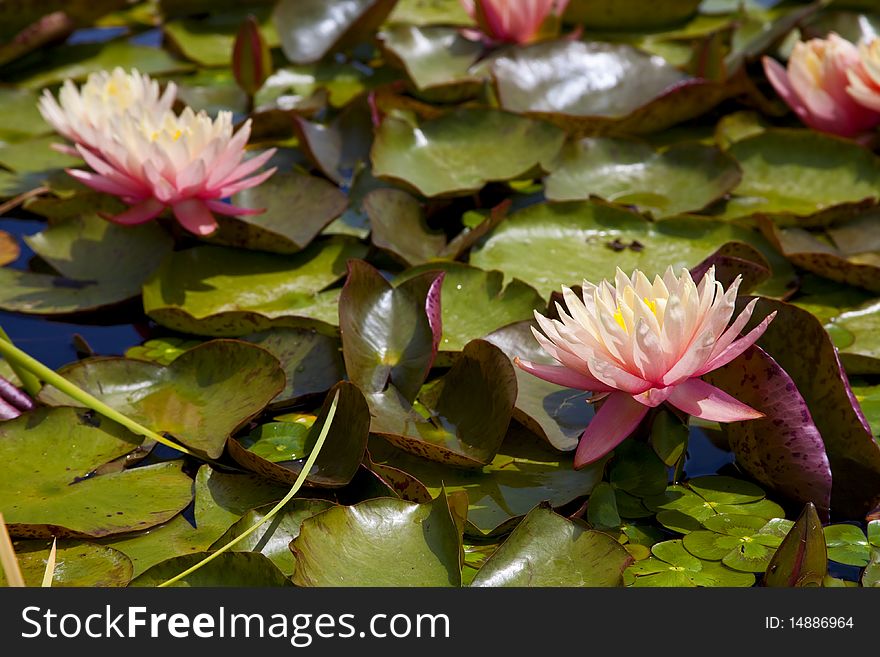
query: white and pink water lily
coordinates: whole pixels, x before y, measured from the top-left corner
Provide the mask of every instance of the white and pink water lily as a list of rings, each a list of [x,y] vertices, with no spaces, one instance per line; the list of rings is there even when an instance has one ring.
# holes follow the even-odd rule
[[[584,281],[582,298],[565,286],[562,291],[567,310],[558,305],[559,321],[534,313],[542,332],[532,329],[542,348],[559,363],[550,365],[516,359],[517,366],[544,380],[564,386],[593,392],[593,400],[605,400],[581,437],[575,457],[575,467],[582,467],[603,457],[631,434],[652,408],[665,402],[693,416],[712,421],[729,422],[761,418],[763,414],[698,378],[738,357],[762,335],[776,313],[767,317],[744,337],[739,337],[754,311],[756,300],[751,301],[733,322],[739,278],[726,290],[716,281],[712,267],[697,285],[686,269],[677,277],[671,268],[651,281],[639,270],[628,276],[618,268],[614,284],[604,281],[597,285]]]
[[[212,234],[218,225],[214,214],[237,216],[257,214],[263,211],[236,207],[223,200],[234,194],[259,184],[275,173],[275,169],[256,173],[274,155],[274,148],[245,161],[245,151],[251,128],[249,120],[235,132],[231,112],[220,112],[214,120],[205,113],[186,108],[178,115],[166,108],[168,92],[158,97],[158,87],[147,77],[133,71],[125,82],[115,71],[111,77],[90,79],[79,93],[66,86],[60,97],[60,105],[44,98],[41,107],[45,118],[63,135],[74,141],[76,149],[93,171],[70,169],[68,173],[93,189],[119,197],[131,208],[109,219],[120,224],[134,225],[150,221],[169,209],[186,230],[201,236]],[[86,117],[90,106],[100,107],[97,121]],[[151,102],[136,102],[138,97]]]
[[[570,0],[461,0],[461,4],[478,25],[482,33],[487,40],[494,43],[512,43],[522,45],[532,43],[541,36],[541,30],[548,18],[561,16]]]

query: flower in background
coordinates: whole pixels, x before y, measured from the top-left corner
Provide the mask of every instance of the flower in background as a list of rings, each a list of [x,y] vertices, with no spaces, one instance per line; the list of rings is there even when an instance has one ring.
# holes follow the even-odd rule
[[[129,75],[118,69],[112,74],[95,74],[78,93],[72,83],[65,83],[58,103],[46,92],[39,108],[58,131],[75,142],[75,148],[93,171],[70,169],[68,173],[93,189],[120,197],[131,208],[109,220],[130,225],[151,221],[169,208],[185,229],[200,236],[210,235],[218,226],[214,214],[238,216],[263,212],[233,206],[222,200],[240,191],[258,185],[274,173],[274,169],[255,174],[274,155],[274,148],[245,161],[244,156],[251,129],[250,120],[234,133],[231,112],[220,112],[216,119],[187,107],[179,116],[169,109],[175,95],[173,87],[160,96],[157,83],[135,72]]]
[[[477,23],[484,36],[493,42],[523,44],[532,43],[542,35],[542,29],[548,19],[559,19],[567,6],[570,0],[460,0],[467,12]]]
[[[753,313],[756,300],[752,300],[729,327],[740,282],[738,278],[727,291],[714,279],[714,268],[708,270],[698,287],[686,269],[677,279],[671,267],[652,282],[638,269],[630,278],[618,268],[614,287],[604,280],[599,286],[584,281],[582,300],[570,288],[562,287],[568,313],[559,306],[560,322],[535,313],[542,333],[533,329],[537,341],[560,364],[544,365],[515,359],[518,366],[537,377],[563,386],[594,392],[593,399],[605,401],[582,435],[575,457],[575,467],[581,467],[606,455],[634,430],[651,408],[666,402],[691,415],[710,421],[729,422],[760,418],[762,414],[699,378],[737,358],[763,334],[775,314],[770,315],[744,337],[738,337]]]
[[[847,89],[856,87],[854,79],[869,85],[870,79],[863,66],[856,46],[832,32],[827,39],[814,39],[796,44],[789,59],[787,69],[771,58],[763,57],[764,70],[771,83],[779,94],[807,125],[818,130],[846,137],[856,137],[880,124],[880,113],[856,101]]]
[[[868,109],[880,113],[880,38],[874,38],[871,42],[861,44],[859,50],[861,67],[847,72],[849,84],[847,91],[856,102]]]
[[[112,72],[102,71],[90,74],[85,84],[79,89],[70,79],[64,82],[57,101],[49,90],[44,90],[39,103],[39,109],[44,119],[60,134],[71,141],[93,149],[106,140],[108,124],[117,117],[127,114],[158,116],[170,110],[176,98],[177,89],[175,83],[169,83],[161,94],[158,82],[134,70],[129,74],[117,66]],[[75,149],[68,149],[76,155]]]

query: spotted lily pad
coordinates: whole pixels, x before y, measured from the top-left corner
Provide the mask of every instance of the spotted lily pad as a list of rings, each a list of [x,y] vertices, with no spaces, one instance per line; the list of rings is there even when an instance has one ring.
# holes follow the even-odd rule
[[[568,586],[611,587],[621,585],[621,573],[633,561],[624,548],[608,534],[588,529],[555,513],[547,505],[541,505],[529,513],[505,541],[482,566],[473,581],[472,586],[495,587],[503,586],[530,587]]]
[[[631,140],[603,138],[586,138],[565,146],[552,172],[546,179],[546,197],[553,201],[586,200],[594,196],[622,205],[635,206],[640,210],[660,217],[702,210],[732,190],[741,181],[737,163],[716,148],[695,143],[674,144],[664,151],[655,151],[647,144]]]
[[[66,378],[129,417],[159,432],[168,432],[187,446],[216,459],[222,452],[227,438],[238,428],[264,409],[267,405],[284,387],[285,376],[277,360],[268,351],[246,343],[233,341],[213,341],[195,347],[176,359],[168,366],[121,358],[101,358],[82,361],[63,368],[60,373]],[[41,400],[52,405],[76,405],[74,401],[52,387],[41,391]]]
[[[791,521],[777,518],[768,521],[764,518],[738,514],[722,514],[705,519],[703,524],[706,529],[691,532],[683,538],[683,545],[690,553],[702,559],[718,561],[735,570],[746,572],[763,573],[766,569],[777,548],[793,525]]]
[[[94,543],[72,540],[62,540],[57,542],[55,568],[51,584],[52,588],[71,587],[119,587],[126,586],[132,578],[133,569],[131,561],[122,553],[112,548],[98,545]],[[52,541],[40,540],[23,540],[14,542],[14,548],[27,586],[37,587],[41,585],[46,568]],[[2,570],[0,570],[0,586],[5,586],[6,582]]]
[[[241,336],[279,326],[326,327],[336,324],[338,292],[323,291],[344,275],[346,260],[364,255],[366,248],[349,238],[333,238],[314,243],[297,254],[284,256],[213,246],[201,246],[173,253],[164,261],[155,274],[144,286],[144,309],[156,321],[171,328],[194,334],[222,336]]]
[[[297,562],[292,581],[299,586],[461,586],[462,529],[455,506],[458,501],[442,492],[432,503],[420,505],[394,499],[373,499],[351,507],[333,507],[303,521],[299,535],[290,545]]]
[[[624,574],[624,581],[628,586],[645,587],[751,587],[756,580],[753,574],[733,570],[715,561],[702,560],[687,551],[680,540],[670,540],[653,545],[651,549],[652,556],[642,561],[638,561],[628,567]]]
[[[386,117],[378,129],[372,152],[373,171],[377,177],[404,183],[426,196],[463,195],[480,190],[487,182],[510,180],[526,176],[536,169],[546,168],[562,146],[564,132],[547,123],[495,110],[459,109],[434,119],[418,122],[399,114]]]
[[[230,551],[221,554],[212,561],[172,585],[176,587],[249,587],[260,588],[292,586],[291,582],[273,563],[269,558],[258,552],[242,552]],[[201,561],[212,553],[202,552],[172,558],[155,565],[134,579],[129,586],[136,587],[155,587],[187,570]]]
[[[98,537],[143,529],[162,523],[180,512],[192,500],[191,481],[182,471],[180,463],[165,463],[104,474],[94,474],[97,468],[136,449],[141,441],[120,426],[89,411],[70,408],[44,408],[0,424],[0,459],[5,465],[5,475],[0,482],[0,505],[12,535],[24,537]]]
[[[746,228],[702,218],[681,217],[652,222],[633,212],[604,203],[593,201],[534,205],[511,215],[490,234],[486,241],[472,251],[470,263],[484,269],[498,269],[533,286],[541,295],[548,296],[562,285],[580,285],[584,279],[598,281],[604,278],[612,279],[617,266],[628,272],[637,268],[649,275],[664,272],[669,265],[678,268],[695,266],[728,241],[740,241],[756,247],[772,266],[775,276],[758,289],[763,292],[782,294],[793,276],[793,270],[762,236]]]

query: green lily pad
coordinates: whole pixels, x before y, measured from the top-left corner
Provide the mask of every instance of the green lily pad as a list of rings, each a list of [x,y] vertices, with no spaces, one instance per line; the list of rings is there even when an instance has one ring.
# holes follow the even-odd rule
[[[651,30],[679,23],[693,15],[701,4],[701,0],[662,0],[656,1],[636,0],[571,0],[564,15],[564,21],[584,26],[588,29],[622,31],[635,30]]]
[[[752,216],[758,213],[774,215],[790,223],[820,225],[836,215],[864,203],[877,204],[880,181],[880,158],[854,142],[808,130],[772,129],[732,144],[727,152],[739,162],[744,176],[726,210],[725,216],[732,217]]]
[[[719,120],[715,132],[715,140],[720,148],[726,150],[733,144],[737,142],[764,132],[769,126],[764,120],[761,115],[753,111],[740,111],[725,115]]]
[[[875,436],[880,436],[880,385],[874,386],[864,385],[854,386],[852,388],[854,394],[869,425],[872,432]]]
[[[317,94],[324,94],[332,107],[342,108],[375,84],[386,81],[392,77],[380,71],[369,73],[360,68],[355,68],[348,63],[329,60],[323,60],[312,64],[292,65],[279,68],[267,79],[262,88],[255,96],[255,102],[258,107],[275,105],[283,107],[294,105]]]
[[[746,228],[698,217],[681,217],[652,222],[633,212],[597,201],[534,205],[511,215],[490,234],[486,241],[472,251],[470,263],[483,269],[498,269],[533,286],[542,296],[548,296],[562,285],[580,285],[584,279],[597,283],[604,278],[612,280],[617,266],[628,272],[638,268],[650,276],[665,271],[668,266],[678,268],[695,266],[728,241],[743,242],[757,248],[772,266],[774,277],[758,289],[763,293],[784,294],[794,271],[762,236]]]
[[[147,528],[162,523],[180,512],[192,499],[191,480],[181,471],[181,463],[165,463],[104,474],[94,474],[97,468],[136,449],[141,441],[120,426],[89,411],[67,408],[44,408],[0,424],[0,459],[5,465],[5,474],[0,483],[0,504],[12,535],[23,537],[67,537],[86,536],[99,537]]]
[[[39,315],[67,314],[86,311],[114,304],[137,296],[144,281],[154,272],[173,245],[171,238],[156,224],[128,227],[119,226],[91,214],[69,218],[25,239],[28,245],[61,275],[6,269],[0,269],[0,309]]]
[[[682,539],[684,547],[692,554],[698,558],[716,561],[720,560],[725,565],[735,570],[746,572],[763,573],[769,564],[772,557],[793,523],[783,519],[773,519],[768,521],[764,518],[738,514],[722,514],[705,519],[704,524],[708,531],[699,530],[689,533]]]
[[[228,337],[245,335],[279,326],[292,326],[327,329],[336,323],[338,292],[321,292],[344,275],[346,260],[365,255],[366,248],[353,240],[338,237],[316,242],[297,254],[285,256],[213,246],[200,246],[171,254],[144,286],[144,307],[147,314],[162,325],[188,333]]]
[[[286,375],[286,387],[272,402],[271,407],[286,406],[306,396],[324,393],[346,376],[341,351],[341,345],[338,338],[324,335],[308,329],[280,328],[243,337],[243,340],[254,344],[268,351],[278,359]]]
[[[434,262],[410,269],[399,275],[395,280],[396,285],[430,271],[445,271],[441,289],[442,309],[442,335],[440,341],[440,350],[447,352],[460,352],[469,341],[482,338],[499,328],[519,321],[532,318],[534,310],[543,310],[546,304],[539,294],[530,286],[515,279],[504,285],[504,275],[498,271],[485,271],[463,263],[453,262]]]
[[[651,445],[657,455],[665,465],[671,467],[676,465],[686,453],[689,435],[689,427],[683,423],[672,413],[668,411],[661,411],[654,419],[651,428]]]
[[[417,25],[453,25],[464,26],[473,25],[473,21],[467,14],[459,0],[399,0],[388,19],[389,23],[394,24],[399,23]]]
[[[263,410],[284,387],[284,374],[277,360],[265,350],[243,342],[219,340],[202,344],[186,352],[167,366],[121,358],[100,358],[80,361],[59,370],[63,376],[97,397],[116,410],[158,432],[168,432],[188,447],[216,459],[222,452],[227,439],[233,432]],[[41,392],[39,399],[52,405],[76,405],[75,401],[50,386]]]
[[[651,55],[628,45],[562,39],[503,51],[492,59],[491,69],[501,107],[509,111],[544,118],[580,135],[605,133],[640,134],[655,132],[704,113],[733,91],[709,81],[690,77],[659,56]]]
[[[872,550],[870,562],[863,572],[861,581],[862,587],[867,587],[876,588],[880,587],[880,549],[874,547]]]
[[[517,383],[517,395],[513,413],[514,418],[531,431],[544,439],[557,450],[564,451],[574,450],[581,435],[594,414],[593,407],[589,402],[590,394],[582,391],[565,388],[538,378],[516,367],[515,371]],[[524,320],[500,329],[487,336],[486,340],[497,346],[511,359],[518,357],[529,361],[546,364],[554,363],[553,359],[546,354],[535,339],[531,330],[534,322]]]
[[[318,61],[331,51],[356,44],[358,40],[374,31],[385,19],[396,4],[396,0],[353,0],[343,3],[329,3],[322,0],[280,0],[274,11],[274,20],[284,53],[288,60],[300,64]]]
[[[801,277],[797,297],[791,301],[792,304],[807,311],[826,324],[835,317],[846,311],[857,307],[873,299],[873,295],[863,290],[833,282],[828,279],[808,273]],[[832,339],[836,339],[833,334],[833,330],[826,325],[826,329],[832,334]],[[844,336],[844,344],[850,343],[850,339]]]
[[[372,151],[373,172],[377,177],[406,184],[426,196],[463,195],[480,190],[488,182],[510,180],[526,176],[537,168],[546,169],[563,144],[564,132],[547,123],[496,110],[458,109],[442,116],[417,123],[398,114],[386,117],[378,129]]]
[[[302,149],[319,170],[331,180],[344,187],[351,187],[358,171],[369,159],[369,153],[373,140],[372,110],[364,95],[342,109],[331,121],[324,123],[313,122],[297,116],[293,124]]]
[[[274,564],[269,558],[258,552],[240,552],[230,551],[222,554],[193,573],[188,575],[171,586],[178,587],[243,587],[260,588],[292,586],[291,582]],[[134,579],[129,586],[136,587],[155,587],[187,570],[211,554],[209,551],[171,558],[155,565]]]
[[[303,521],[299,535],[290,545],[297,561],[293,581],[297,586],[439,586],[461,586],[462,530],[451,508],[446,494],[442,492],[432,503],[420,505],[390,498],[369,500],[351,507],[334,507]]]
[[[533,587],[566,586],[612,587],[621,585],[621,573],[633,560],[618,542],[605,533],[590,530],[555,513],[543,504],[530,512],[485,563],[475,577],[472,586],[500,586]]]
[[[243,447],[261,459],[274,463],[300,459],[309,455],[306,446],[310,425],[303,422],[276,421],[260,425],[252,430],[247,436],[240,437],[238,441]]]
[[[17,141],[47,133],[52,130],[43,119],[37,108],[38,96],[34,91],[10,87],[2,87],[0,91],[0,106],[10,116],[16,116],[14,124],[3,126],[0,130],[0,139],[7,141]]]
[[[497,347],[485,341],[475,340],[465,346],[447,374],[423,387],[413,405],[392,385],[387,390],[368,395],[372,419],[370,431],[384,438],[401,449],[443,463],[466,468],[478,468],[491,462],[498,450],[508,429],[516,396],[516,379],[511,362]]]
[[[620,527],[622,522],[617,506],[615,488],[609,483],[603,481],[595,487],[590,495],[587,505],[587,521],[591,527],[604,530]]]
[[[880,374],[880,343],[877,338],[880,333],[880,304],[876,300],[842,313],[834,317],[825,326],[839,352],[842,363],[849,374]]]
[[[300,454],[290,454],[296,458],[277,461],[267,455],[285,455],[277,451],[279,441],[274,439],[271,433],[263,433],[230,440],[228,446],[230,456],[243,467],[273,481],[291,486],[302,471],[305,456],[309,454],[325,422],[333,399],[338,391],[339,400],[335,418],[326,439],[327,449],[319,455],[312,470],[306,480],[308,484],[324,487],[338,488],[350,483],[362,462],[370,429],[370,413],[363,394],[353,383],[340,382],[329,391],[317,419],[309,428],[304,440],[295,432],[289,432],[283,438],[279,445],[286,449]]]
[[[634,441],[625,441],[614,449],[614,457],[610,467],[609,480],[613,487],[640,498],[650,497],[663,494],[667,485],[667,473],[665,465],[648,445]]]
[[[102,541],[127,555],[133,563],[135,576],[163,561],[180,555],[191,554],[204,551],[249,510],[280,500],[288,492],[285,488],[251,474],[229,474],[218,472],[207,466],[202,466],[195,477],[194,525],[180,514],[167,522],[147,530],[112,538]]]
[[[65,587],[122,587],[127,585],[132,577],[133,570],[131,561],[122,553],[111,548],[92,543],[73,540],[62,540],[57,542],[55,568],[51,584],[52,588]],[[27,586],[36,587],[41,586],[52,544],[52,540],[23,540],[14,542],[13,546]],[[0,569],[0,586],[6,586],[6,580]]]
[[[541,502],[546,501],[557,508],[589,494],[601,480],[604,467],[604,460],[579,471],[573,469],[573,455],[562,454],[546,445],[542,440],[522,429],[512,428],[492,462],[481,470],[468,470],[446,467],[423,458],[405,453],[377,438],[371,440],[369,450],[375,462],[395,467],[413,476],[435,496],[444,485],[448,492],[464,491],[469,497],[468,521],[470,533],[477,535],[497,535],[506,533],[519,519]]]
[[[270,19],[271,7],[257,8],[248,7],[234,12],[212,13],[204,17],[173,20],[164,23],[163,29],[174,45],[185,57],[203,66],[214,67],[225,67],[230,65],[235,37],[241,25],[249,13],[256,16],[261,32],[270,48],[278,46],[280,42],[274,24]]]
[[[169,365],[180,356],[190,349],[201,344],[201,340],[187,340],[183,338],[171,337],[165,337],[146,341],[145,343],[127,349],[124,355],[129,359],[145,360],[163,365]]]
[[[652,557],[635,563],[628,567],[624,574],[624,581],[628,586],[643,587],[750,587],[756,582],[753,574],[733,570],[715,561],[702,560],[694,556],[687,551],[680,540],[670,540],[653,545],[651,549]]]
[[[269,558],[285,576],[291,576],[295,568],[295,559],[290,547],[290,542],[298,536],[303,521],[333,506],[331,502],[315,499],[295,499],[289,503],[271,520],[236,544],[232,550],[258,552]],[[212,545],[210,549],[219,549],[245,532],[262,519],[271,507],[265,507],[249,511]]]
[[[621,205],[635,206],[641,211],[660,217],[702,210],[730,192],[741,181],[737,163],[716,148],[694,143],[675,144],[662,151],[656,151],[647,144],[624,139],[588,138],[567,145],[550,175],[545,179],[547,199],[556,201],[587,200],[594,195]]]
[[[767,568],[762,585],[769,587],[804,587],[821,586],[827,573],[827,552],[821,522],[813,505],[808,503],[799,517],[780,545]]]
[[[211,243],[253,250],[284,254],[292,254],[300,251],[310,244],[325,227],[342,214],[347,206],[347,198],[336,186],[323,179],[294,172],[277,172],[261,185],[241,192],[233,200],[238,207],[265,209],[264,213],[255,216],[225,217],[218,218],[219,228],[209,239]]]
[[[15,172],[24,173],[49,172],[83,164],[81,158],[58,152],[50,147],[64,140],[56,136],[45,136],[0,146],[0,165]]]
[[[825,542],[829,559],[844,564],[861,567],[867,566],[871,557],[871,546],[865,535],[859,527],[851,524],[840,523],[824,527]]]

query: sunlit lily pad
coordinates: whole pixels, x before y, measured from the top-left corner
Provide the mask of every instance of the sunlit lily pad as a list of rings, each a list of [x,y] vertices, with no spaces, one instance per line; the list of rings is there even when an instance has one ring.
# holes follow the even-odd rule
[[[485,563],[475,577],[472,586],[487,586],[546,587],[550,586],[591,587],[612,587],[621,585],[621,574],[631,560],[625,549],[608,534],[591,530],[554,513],[549,507],[542,505],[530,512],[503,543]]]
[[[338,292],[321,292],[344,275],[347,259],[364,255],[366,248],[351,239],[335,238],[314,243],[299,253],[288,256],[259,253],[214,246],[201,246],[171,254],[144,287],[144,307],[147,314],[163,325],[186,332],[205,335],[240,336],[278,326],[326,327],[336,324]]]
[[[257,17],[262,35],[270,47],[278,46],[280,42],[274,24],[270,19],[270,7],[261,8],[249,8],[245,11],[240,10],[232,12],[212,13],[204,17],[174,20],[166,22],[163,27],[165,33],[184,56],[200,65],[212,67],[230,66],[234,40],[239,28],[249,13]]]
[[[824,526],[825,539],[829,559],[841,563],[860,567],[864,567],[870,562],[871,545],[862,530],[856,525],[842,523]]]
[[[653,556],[648,559],[634,563],[624,572],[624,582],[628,585],[638,587],[751,587],[755,581],[754,575],[733,570],[715,561],[702,560],[689,553],[682,544],[682,540],[670,540],[653,545],[651,549]]]
[[[181,470],[181,463],[165,463],[104,474],[94,474],[97,468],[136,449],[141,441],[118,425],[91,412],[69,408],[39,409],[0,425],[0,461],[5,464],[5,474],[0,483],[0,504],[12,535],[24,537],[106,536],[150,527],[171,519],[192,500],[191,481]]]
[[[399,115],[386,117],[378,129],[372,152],[373,171],[377,177],[405,183],[426,196],[463,195],[480,190],[487,182],[510,180],[525,176],[535,169],[545,170],[562,145],[564,132],[547,123],[495,110],[459,109],[435,119],[418,122]]]
[[[420,505],[393,499],[373,499],[351,507],[334,507],[305,520],[298,536],[290,546],[297,561],[293,581],[299,586],[461,586],[462,528],[451,507],[452,499],[442,492],[432,503]]]
[[[793,525],[791,521],[776,518],[768,521],[764,518],[739,514],[722,514],[705,519],[703,523],[707,530],[697,530],[686,535],[683,539],[683,545],[692,554],[702,559],[718,561],[735,570],[746,572],[764,573],[776,549]]]
[[[132,578],[133,569],[131,561],[122,553],[109,547],[102,546],[92,543],[73,540],[62,540],[57,543],[55,567],[51,584],[52,588],[69,587],[119,587],[126,586]],[[14,548],[27,586],[37,587],[41,585],[46,568],[52,541],[40,540],[23,540],[14,542]],[[2,570],[0,570],[0,586],[5,586],[6,582]]]
[[[246,343],[233,341],[214,341],[197,346],[176,359],[168,367],[149,362],[116,358],[103,358],[81,361],[62,369],[61,374],[117,410],[158,432],[167,432],[188,446],[214,459],[221,454],[227,438],[240,426],[262,411],[284,387],[285,376],[278,362],[268,351]],[[54,405],[75,404],[70,398],[53,388],[47,388],[41,394],[41,400]]]
[[[34,92],[29,90],[3,86],[0,90],[0,104],[9,115],[17,117],[13,124],[0,127],[0,138],[7,141],[14,141],[43,134],[51,130],[37,110],[38,95]]]
[[[637,141],[603,138],[587,138],[566,146],[552,172],[546,179],[546,198],[557,201],[586,200],[594,196],[622,205],[628,205],[660,217],[699,211],[724,196],[740,182],[740,172],[735,162],[716,148],[690,143],[675,144],[662,151],[655,151],[648,145]]]
[[[880,385],[873,386],[867,385],[853,385],[852,388],[854,395],[859,403],[873,434],[880,437]]]
[[[51,148],[52,144],[64,141],[56,136],[39,137],[15,143],[0,146],[0,165],[18,173],[49,172],[83,164],[81,158],[58,152]]]
[[[292,586],[291,582],[273,563],[269,558],[258,552],[243,552],[229,551],[218,556],[214,560],[178,581],[172,586],[179,587],[252,587],[256,588]],[[187,570],[209,555],[209,551],[171,558],[155,565],[134,579],[129,586],[136,587],[155,587]]]

